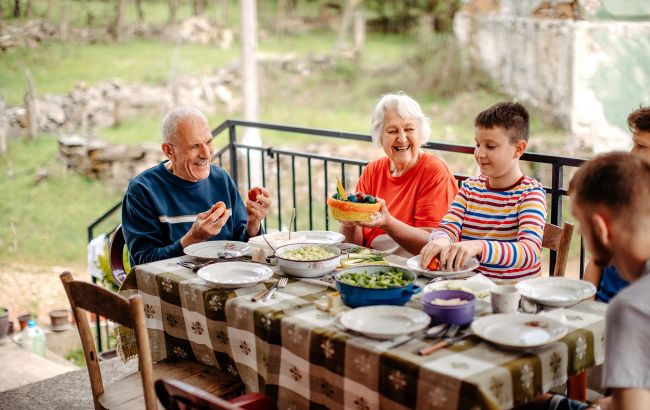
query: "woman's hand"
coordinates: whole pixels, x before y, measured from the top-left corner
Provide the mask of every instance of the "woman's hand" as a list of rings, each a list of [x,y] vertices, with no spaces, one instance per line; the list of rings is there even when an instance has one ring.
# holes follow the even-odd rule
[[[425,270],[426,268],[434,257],[438,256],[442,251],[450,246],[449,240],[443,238],[439,238],[428,243],[423,247],[420,253],[420,263]]]
[[[442,269],[450,271],[459,269],[472,257],[481,256],[483,247],[482,241],[478,240],[471,240],[469,241],[462,241],[451,244],[440,252],[440,260]]]
[[[391,217],[391,216],[386,206],[386,202],[383,199],[376,197],[376,201],[380,206],[379,211],[371,215],[371,220],[369,221],[359,222],[358,225],[363,227],[370,228],[384,228],[388,223]]]

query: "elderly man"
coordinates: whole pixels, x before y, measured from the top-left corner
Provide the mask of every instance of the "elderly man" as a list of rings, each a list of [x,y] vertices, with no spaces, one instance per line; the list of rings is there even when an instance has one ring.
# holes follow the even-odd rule
[[[184,247],[196,243],[211,240],[230,240],[245,241],[261,232],[261,220],[267,216],[271,203],[270,197],[265,189],[254,201],[248,200],[245,205],[234,182],[224,170],[211,163],[213,153],[212,136],[205,115],[193,107],[182,106],[174,109],[165,116],[162,129],[163,136],[162,151],[168,159],[136,176],[130,183],[124,197],[122,211],[122,222],[125,239],[133,262],[137,264],[146,263],[182,255]]]

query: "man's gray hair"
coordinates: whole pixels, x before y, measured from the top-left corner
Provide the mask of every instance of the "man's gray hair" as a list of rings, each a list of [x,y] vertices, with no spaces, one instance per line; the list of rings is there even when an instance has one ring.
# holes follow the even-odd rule
[[[199,110],[191,106],[179,106],[174,108],[165,115],[162,127],[162,138],[164,143],[170,143],[176,134],[178,123],[183,120],[193,120],[200,119],[207,123],[207,117]]]
[[[419,130],[420,138],[419,144],[420,146],[428,142],[431,134],[430,125],[430,121],[424,114],[419,104],[413,99],[400,90],[399,92],[392,94],[386,94],[382,96],[373,111],[371,123],[371,135],[373,143],[378,146],[381,146],[381,137],[384,124],[384,116],[390,110],[395,110],[403,119],[414,119]]]

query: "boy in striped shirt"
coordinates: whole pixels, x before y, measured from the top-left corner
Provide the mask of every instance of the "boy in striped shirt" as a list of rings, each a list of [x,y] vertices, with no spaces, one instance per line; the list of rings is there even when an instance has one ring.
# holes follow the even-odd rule
[[[538,275],[541,267],[540,257],[543,231],[546,218],[546,197],[542,185],[533,178],[523,174],[519,165],[519,160],[527,145],[529,130],[529,114],[520,103],[501,102],[478,114],[475,120],[475,158],[480,168],[481,175],[464,181],[450,208],[438,228],[432,231],[428,244],[423,247],[420,254],[422,266],[427,266],[434,257],[439,257],[441,269],[446,270],[458,269],[473,256],[480,260],[479,272],[494,280],[516,281]]]

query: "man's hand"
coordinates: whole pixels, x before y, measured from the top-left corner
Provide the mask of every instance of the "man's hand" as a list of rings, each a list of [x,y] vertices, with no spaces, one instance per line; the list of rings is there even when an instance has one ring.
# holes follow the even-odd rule
[[[250,238],[259,234],[262,220],[267,217],[272,204],[272,200],[267,190],[261,187],[255,187],[250,190],[247,196],[246,206],[248,215],[247,231]]]
[[[425,270],[433,258],[439,255],[442,251],[450,246],[450,241],[444,238],[440,238],[432,241],[426,244],[422,249],[420,253],[420,261],[421,265]],[[443,265],[441,259],[441,267]]]
[[[469,241],[462,241],[451,244],[440,252],[440,256],[441,268],[449,271],[460,269],[471,257],[480,256],[482,253],[483,245],[481,240],[471,240]]]
[[[231,214],[231,210],[227,209],[224,203],[219,201],[206,211],[198,214],[190,230],[181,239],[181,244],[184,248],[192,244],[202,242],[207,240],[214,236],[219,234],[221,230],[228,220]]]

